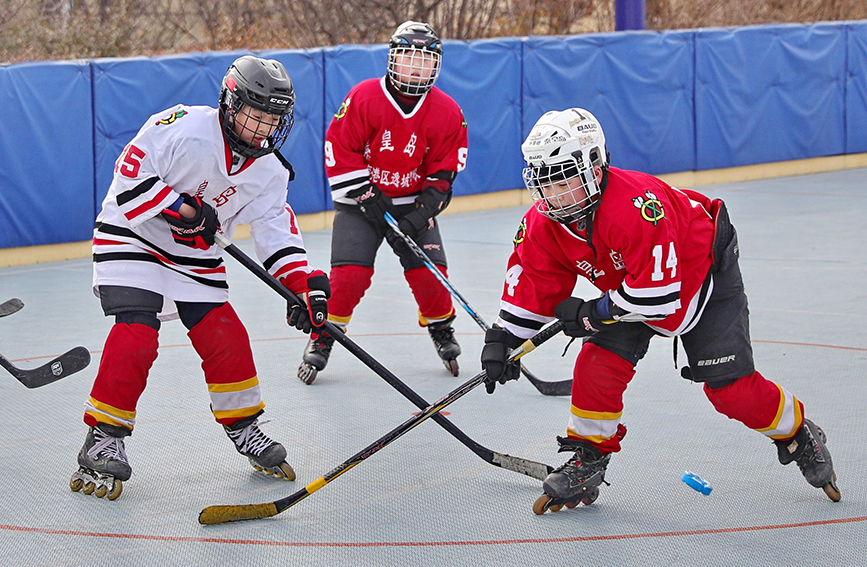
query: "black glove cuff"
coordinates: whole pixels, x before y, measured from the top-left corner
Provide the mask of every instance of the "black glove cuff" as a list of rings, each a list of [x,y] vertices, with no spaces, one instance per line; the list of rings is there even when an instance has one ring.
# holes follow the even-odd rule
[[[326,275],[321,273],[319,274],[308,277],[307,282],[308,289],[323,291],[326,298],[331,298],[331,291],[329,277]]]
[[[508,331],[498,327],[492,327],[485,332],[485,343],[503,343],[510,349],[514,349],[520,346],[524,343],[524,340],[514,335]]]

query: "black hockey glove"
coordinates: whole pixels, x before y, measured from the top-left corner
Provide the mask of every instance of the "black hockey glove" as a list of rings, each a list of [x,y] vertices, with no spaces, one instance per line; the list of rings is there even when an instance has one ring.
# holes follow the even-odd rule
[[[598,314],[596,308],[597,300],[586,301],[575,297],[569,297],[557,305],[555,309],[555,316],[565,324],[564,333],[569,336],[578,338],[591,336],[597,333],[607,325]]]
[[[356,200],[362,211],[376,226],[387,226],[384,216],[386,212],[394,213],[391,199],[375,185],[371,183],[363,186],[361,188],[348,192],[345,196]]]
[[[416,209],[404,216],[397,224],[402,232],[415,240],[434,226],[433,218],[447,207],[451,199],[452,193],[451,189],[445,192],[431,186],[422,191],[415,201]]]
[[[517,380],[520,373],[520,361],[508,363],[509,354],[515,348],[523,344],[522,340],[509,332],[497,326],[487,330],[485,334],[485,345],[481,353],[481,364],[487,375],[485,379],[485,386],[488,394],[494,393],[497,382],[504,384],[510,380]]]
[[[307,291],[300,294],[307,307],[289,302],[287,308],[287,323],[306,334],[310,334],[312,330],[321,328],[327,319],[327,301],[331,294],[330,283],[327,275],[320,270],[315,270],[307,277]]]
[[[215,243],[214,235],[220,230],[220,224],[215,209],[200,198],[185,194],[181,195],[183,203],[195,209],[195,214],[192,218],[184,217],[179,213],[170,209],[163,210],[161,214],[168,223],[175,241],[182,245],[198,249],[206,250]]]

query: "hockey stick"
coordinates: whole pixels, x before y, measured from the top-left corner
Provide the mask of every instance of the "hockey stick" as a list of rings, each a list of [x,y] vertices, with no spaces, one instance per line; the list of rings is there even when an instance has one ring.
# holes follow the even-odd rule
[[[199,523],[207,525],[235,521],[265,518],[277,515],[310,495],[377,452],[430,417],[441,416],[440,411],[484,382],[487,374],[483,371],[443,397],[363,449],[323,476],[287,497],[268,503],[240,505],[218,505],[205,507],[199,514]],[[563,329],[563,322],[557,321],[526,341],[512,353],[509,362],[514,361],[531,351]]]
[[[486,462],[503,468],[542,480],[554,469],[548,465],[492,451],[468,437],[465,433],[443,416],[437,413],[433,418],[443,428]],[[326,320],[323,326],[325,331],[369,368],[383,379],[417,407],[423,410],[430,406],[426,401],[336,327],[332,322]],[[266,270],[229,241],[224,235],[218,232],[215,236],[216,243],[245,267],[285,299],[299,305],[304,305],[303,301],[285,287]]]
[[[472,308],[466,300],[431,261],[427,255],[417,244],[414,240],[401,231],[396,220],[390,212],[386,212],[384,218],[396,235],[399,236],[433,274],[452,296],[467,312],[483,330],[489,329],[487,324]],[[549,382],[541,380],[531,373],[522,363],[521,371],[539,392],[547,396],[563,396],[571,394],[572,380]]]
[[[19,299],[13,298],[0,304],[0,317],[4,317],[15,313],[24,307],[23,302]]]
[[[43,365],[34,369],[22,369],[15,366],[4,356],[0,355],[0,365],[8,371],[27,388],[36,388],[54,382],[81,370],[89,364],[91,358],[88,350],[83,347],[76,347]],[[0,304],[0,317],[8,316],[22,309],[24,305],[20,299],[14,298]]]
[[[78,346],[41,366],[33,369],[22,369],[15,366],[0,354],[0,364],[25,386],[32,389],[43,386],[61,379],[87,367],[91,359],[89,351],[84,347]]]

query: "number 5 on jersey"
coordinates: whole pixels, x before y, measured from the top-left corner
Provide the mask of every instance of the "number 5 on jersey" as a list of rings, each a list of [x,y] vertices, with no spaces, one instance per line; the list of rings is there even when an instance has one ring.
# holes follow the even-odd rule
[[[137,178],[141,165],[141,161],[147,154],[132,144],[128,144],[116,162],[114,169],[115,173],[119,172],[124,176],[131,178]]]

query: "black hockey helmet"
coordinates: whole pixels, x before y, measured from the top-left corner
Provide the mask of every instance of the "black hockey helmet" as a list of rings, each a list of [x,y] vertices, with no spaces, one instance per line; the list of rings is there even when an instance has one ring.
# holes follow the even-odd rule
[[[294,106],[296,98],[292,82],[283,64],[278,61],[248,55],[238,58],[229,68],[223,80],[219,102],[223,128],[228,142],[232,150],[248,158],[258,158],[278,150],[284,143],[294,122]],[[236,119],[245,105],[280,118],[276,127],[270,135],[258,145],[251,144],[244,140],[236,130]],[[249,125],[240,127],[249,129]]]
[[[404,94],[415,96],[423,94],[429,91],[437,79],[440,73],[443,49],[442,41],[430,25],[422,22],[407,21],[400,25],[390,39],[389,43],[388,66],[388,75],[392,85]],[[397,72],[395,62],[399,55],[411,55],[411,63],[407,64],[415,71],[423,73],[422,78],[411,78],[401,75]]]

